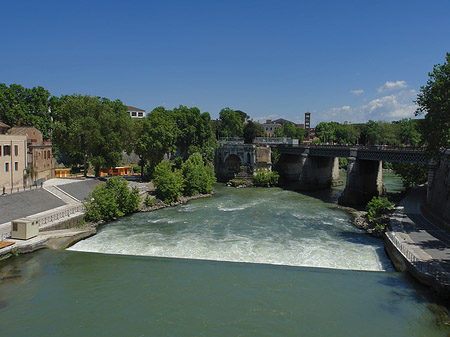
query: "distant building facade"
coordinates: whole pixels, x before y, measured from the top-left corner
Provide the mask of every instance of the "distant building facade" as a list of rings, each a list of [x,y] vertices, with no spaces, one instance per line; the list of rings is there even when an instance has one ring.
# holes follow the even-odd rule
[[[276,120],[266,120],[266,123],[263,124],[264,129],[266,134],[266,136],[271,137],[275,136],[275,130],[280,127],[285,125],[287,122],[291,122],[293,124],[297,127],[304,129],[311,133],[311,132],[315,130],[311,128],[310,124],[311,118],[311,113],[306,111],[305,116],[305,123],[303,124],[299,124],[280,118]]]
[[[263,124],[264,129],[267,136],[271,137],[275,136],[275,130],[282,126],[281,124],[271,120],[266,120],[266,123]]]
[[[127,107],[127,112],[129,113],[131,117],[137,119],[141,119],[145,118],[145,113],[146,111],[142,109],[130,106]]]
[[[29,127],[13,127],[7,132],[11,135],[18,135],[26,137],[27,145],[27,161],[28,165],[32,165],[34,173],[34,182],[38,181],[47,180],[55,177],[55,169],[56,163],[52,153],[52,143],[49,141],[44,141],[41,132],[33,126]]]
[[[24,184],[24,172],[27,166],[27,140],[26,136],[18,135],[10,135],[5,133],[9,127],[5,124],[0,122],[0,193],[9,193],[13,189],[18,187],[22,188]]]

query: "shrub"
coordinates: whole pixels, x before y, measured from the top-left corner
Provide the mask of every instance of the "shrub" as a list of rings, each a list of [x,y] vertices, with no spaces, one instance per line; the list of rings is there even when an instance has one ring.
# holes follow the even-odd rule
[[[368,217],[370,221],[375,221],[378,219],[390,209],[392,209],[393,205],[386,197],[374,197],[366,204],[366,209],[368,213]]]
[[[254,178],[254,184],[257,186],[261,186],[265,187],[276,186],[278,183],[279,176],[277,172],[269,172],[265,170],[263,170],[258,172]]]
[[[86,212],[85,218],[90,221],[108,220],[119,217],[134,212],[139,208],[140,200],[139,192],[137,188],[133,188],[130,192],[127,181],[121,177],[114,177],[109,179],[106,184],[96,186],[89,196],[89,200],[85,202]]]
[[[189,195],[204,194],[211,193],[213,189],[213,184],[216,180],[214,172],[214,168],[211,163],[205,165],[202,158],[201,154],[197,152],[191,155],[188,159],[182,166],[182,170],[184,178],[184,186],[183,190],[185,195]]]
[[[156,188],[156,194],[158,198],[162,200],[166,203],[170,203],[176,201],[182,194],[184,181],[182,173],[180,170],[176,169],[173,172],[171,169],[170,163],[166,162],[161,162],[156,166],[154,176],[153,182]]]
[[[347,170],[348,162],[347,158],[339,158],[339,169],[343,169]]]
[[[152,198],[148,195],[147,195],[144,200],[144,204],[149,207],[155,206],[154,205],[154,199]]]

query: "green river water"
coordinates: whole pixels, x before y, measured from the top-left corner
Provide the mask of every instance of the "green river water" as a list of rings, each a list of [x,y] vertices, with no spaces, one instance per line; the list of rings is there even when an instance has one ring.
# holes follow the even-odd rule
[[[103,226],[97,235],[78,243],[66,251],[45,250],[0,262],[0,336],[446,336],[447,332],[437,329],[433,315],[426,306],[436,300],[428,290],[404,274],[395,272],[383,249],[383,242],[356,229],[349,221],[349,215],[334,204],[340,189],[306,195],[280,189],[235,189],[217,185],[215,197],[193,201],[181,206],[129,216]],[[399,188],[398,180],[386,177],[389,190]]]

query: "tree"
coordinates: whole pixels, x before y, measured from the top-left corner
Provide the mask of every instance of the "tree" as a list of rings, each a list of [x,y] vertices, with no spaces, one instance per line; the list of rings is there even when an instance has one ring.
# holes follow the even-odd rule
[[[209,162],[206,166],[204,163],[202,157],[200,153],[193,153],[188,159],[182,166],[182,170],[184,178],[184,186],[183,190],[185,195],[189,195],[204,194],[211,193],[213,189],[213,183],[216,181],[214,173],[214,169],[211,170],[211,165]]]
[[[165,154],[175,151],[178,132],[177,126],[172,111],[169,111],[162,107],[158,107],[149,113],[145,119],[135,121],[136,128],[135,129],[134,151],[139,156],[141,167],[141,177],[144,173],[144,166],[149,163],[149,174],[152,175],[155,167],[161,162]]]
[[[444,151],[450,147],[450,53],[446,53],[446,63],[435,65],[432,72],[428,74],[429,78],[426,85],[421,87],[416,101],[418,108],[415,115],[425,114],[424,123],[421,123],[421,131],[424,142],[431,157],[438,158],[442,155]]]
[[[215,136],[211,126],[211,118],[208,112],[201,113],[197,107],[193,107],[189,108],[181,105],[179,107],[174,109],[173,112],[178,130],[178,135],[176,143],[179,154],[185,159],[190,155],[196,152],[200,152],[204,158],[212,161],[217,144],[215,140]]]
[[[109,179],[106,184],[97,185],[89,196],[89,200],[84,203],[86,210],[86,219],[91,221],[108,220],[132,213],[138,210],[141,201],[138,190],[135,186],[132,190],[128,190],[128,182],[121,177],[114,177]]]
[[[261,137],[265,136],[265,132],[264,127],[259,123],[251,120],[247,122],[243,128],[243,132],[244,142],[247,144],[251,144],[256,137]]]
[[[132,120],[126,111],[126,107],[118,100],[114,102],[104,98],[78,95],[62,96],[57,111],[54,112],[54,125],[53,140],[59,151],[68,154],[73,158],[81,158],[86,177],[89,162],[93,165],[97,176],[101,167],[111,168],[115,166],[121,161],[126,142],[130,139],[131,126]]]
[[[0,83],[0,121],[12,126],[33,126],[42,132],[44,139],[49,139],[51,135],[52,122],[49,110],[50,102],[49,103],[50,94],[47,90],[40,86],[29,89],[17,84],[12,84],[8,87],[5,83]]]
[[[223,137],[243,137],[243,123],[241,114],[229,108],[225,108],[220,111],[219,116],[221,122],[219,134]]]
[[[404,145],[417,146],[421,143],[421,135],[419,131],[419,124],[417,120],[413,120],[409,118],[405,118],[400,120],[392,123],[397,128],[397,132],[399,136],[400,144]]]
[[[170,203],[178,200],[178,198],[182,195],[184,182],[182,171],[177,169],[173,171],[171,169],[170,163],[166,162],[161,162],[156,166],[154,176],[153,182],[156,188],[156,194],[158,198],[162,200],[166,203]]]
[[[401,177],[403,185],[406,189],[414,185],[419,185],[424,184],[427,180],[427,167],[426,165],[406,163],[392,163],[392,166],[395,173]]]

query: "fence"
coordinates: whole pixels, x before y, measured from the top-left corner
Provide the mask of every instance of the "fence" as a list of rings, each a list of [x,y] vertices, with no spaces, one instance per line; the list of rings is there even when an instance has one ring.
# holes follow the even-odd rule
[[[4,194],[2,195],[9,194],[35,190],[40,189],[42,188],[42,184],[36,184],[38,185],[23,186],[7,187],[9,188],[3,187],[0,191],[0,193]]]
[[[407,245],[403,243],[396,237],[395,232],[385,232],[386,236],[389,240],[398,250],[409,263],[422,273],[433,277],[437,280],[444,285],[450,285],[450,277],[446,274],[438,263],[431,261],[423,261],[418,259],[414,254],[408,247]]]
[[[63,206],[53,210],[50,213],[49,211],[41,213],[41,215],[38,214],[29,216],[26,218],[33,218],[37,220],[40,230],[55,224],[60,221],[64,221],[69,219],[72,215],[77,214],[82,214],[85,212],[85,208],[83,204],[79,203],[79,204]],[[0,241],[7,239],[11,234],[11,229],[10,227],[5,231],[0,234]]]

